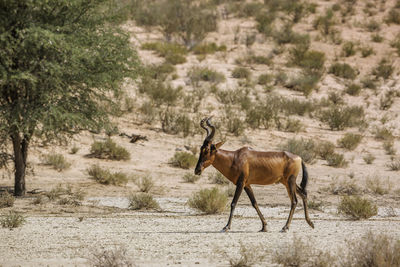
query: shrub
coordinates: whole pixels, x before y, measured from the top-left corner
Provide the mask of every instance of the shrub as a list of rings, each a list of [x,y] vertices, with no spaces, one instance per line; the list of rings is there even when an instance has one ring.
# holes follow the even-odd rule
[[[397,54],[399,54],[400,56],[400,35],[399,33],[391,43],[390,42],[391,47],[395,48],[397,50]]]
[[[197,161],[197,158],[192,153],[184,152],[176,152],[172,158],[170,160],[170,164],[173,166],[185,169],[188,169],[194,167]]]
[[[45,194],[51,201],[56,199],[62,196],[63,195],[71,195],[73,194],[72,189],[69,185],[64,188],[61,184],[58,184],[57,186],[53,188],[48,192],[45,193]]]
[[[377,215],[377,206],[371,201],[367,199],[363,198],[359,196],[346,196],[342,197],[338,207],[338,212],[347,216],[354,220],[367,219],[373,216]]]
[[[280,120],[276,120],[276,122],[279,121],[278,125],[277,126],[278,130],[282,130],[288,132],[292,132],[296,133],[301,131],[302,130],[304,126],[300,119],[293,119],[289,117],[290,118],[286,118],[283,123],[280,123]]]
[[[186,173],[183,177],[182,179],[186,182],[189,183],[194,183],[200,179],[200,176],[199,175],[195,175],[192,173]]]
[[[182,87],[179,86],[175,88],[169,84],[165,84],[160,80],[156,80],[146,77],[144,77],[139,85],[139,93],[146,93],[154,103],[158,107],[162,105],[173,106],[182,96]]]
[[[303,266],[336,266],[336,260],[331,254],[327,252],[323,252],[317,249],[313,246],[311,242],[307,243],[303,241],[299,238],[295,236],[293,239],[293,242],[284,248],[279,248],[273,253],[272,258],[273,262],[283,265],[284,267]]]
[[[363,157],[364,162],[367,164],[372,164],[373,162],[376,158],[373,154],[369,153]]]
[[[377,33],[376,33],[372,35],[371,38],[372,41],[377,43],[381,43],[384,39],[382,36]]]
[[[159,113],[161,124],[161,125],[163,132],[170,134],[177,134],[182,133],[184,137],[186,137],[192,133],[193,129],[193,125],[192,121],[189,116],[185,113],[178,113],[168,108],[163,111]]]
[[[91,146],[90,152],[92,156],[102,159],[121,160],[129,160],[130,158],[130,153],[124,148],[118,145],[113,141],[109,138],[107,140],[103,142],[99,141],[95,141]]]
[[[221,213],[225,208],[228,200],[226,194],[222,192],[217,188],[210,189],[203,189],[198,192],[193,194],[191,198],[188,201],[188,205],[192,208],[196,209],[203,212],[207,214],[214,214]]]
[[[89,257],[90,266],[99,267],[115,267],[120,266],[127,267],[131,267],[135,266],[132,262],[127,255],[127,252],[125,248],[119,247],[117,248],[109,249],[105,249],[97,251],[92,252],[92,254],[90,258]]]
[[[357,72],[351,66],[346,63],[335,63],[333,64],[332,64],[328,71],[328,72],[333,74],[338,77],[342,77],[341,78],[354,80],[357,75]]]
[[[377,21],[373,19],[368,22],[367,22],[365,26],[366,26],[367,30],[371,32],[378,31],[380,30],[381,23],[377,22]]]
[[[129,209],[136,210],[146,209],[147,210],[160,210],[160,207],[157,201],[153,199],[152,195],[145,193],[141,192],[143,193],[139,193],[131,194],[129,197]]]
[[[222,51],[226,51],[227,49],[228,48],[224,45],[222,45],[218,46],[217,44],[213,43],[206,43],[204,44],[199,44],[192,48],[193,53],[196,54],[200,55],[213,54],[216,52]]]
[[[251,55],[251,56],[246,57],[246,60],[245,58],[247,64],[251,64],[270,65],[272,64],[272,60],[271,57],[259,56],[255,55]]]
[[[326,160],[328,164],[328,166],[336,167],[338,168],[347,167],[348,163],[345,159],[343,154],[334,153],[328,156],[327,156]]]
[[[340,180],[335,177],[332,181],[327,189],[327,191],[334,195],[351,195],[358,194],[362,192],[362,189],[358,186],[354,180],[346,180],[342,179]]]
[[[366,180],[366,188],[371,192],[378,195],[379,195],[389,194],[390,184],[388,180],[386,184],[387,186],[385,189],[382,182],[379,178],[375,176],[376,177],[368,177]]]
[[[261,74],[258,78],[257,84],[258,83],[260,85],[265,85],[272,82],[273,78],[272,75],[268,74]]]
[[[24,216],[14,211],[10,211],[9,214],[4,216],[0,221],[1,224],[3,228],[8,228],[11,230],[14,228],[16,228],[23,225],[24,224],[26,220]]]
[[[0,208],[11,207],[14,205],[15,197],[10,194],[6,191],[1,193],[0,194]]]
[[[269,12],[262,12],[256,16],[257,26],[257,30],[267,36],[270,36],[272,32],[273,28],[272,24],[275,19],[276,14],[274,14],[276,13],[271,11]]]
[[[232,76],[233,78],[242,79],[249,79],[251,74],[249,70],[247,68],[241,67],[236,67],[232,72]]]
[[[380,97],[380,107],[378,107],[382,110],[386,110],[390,109],[390,108],[394,102],[394,98],[396,95],[397,94],[395,90],[387,90],[384,95]]]
[[[370,89],[375,90],[376,88],[376,84],[374,79],[371,79],[367,77],[363,79],[362,78],[361,82],[364,87]]]
[[[74,144],[75,145],[71,148],[70,153],[71,154],[75,154],[79,151],[79,147],[76,146],[78,145]]]
[[[400,159],[397,159],[393,158],[390,163],[389,162],[386,166],[392,171],[399,171],[400,169]]]
[[[394,68],[392,64],[389,60],[384,58],[384,59],[381,60],[378,65],[372,72],[372,74],[376,76],[377,79],[381,77],[384,79],[388,79],[392,74],[394,72]]]
[[[347,87],[345,92],[350,95],[355,96],[359,95],[359,94],[361,90],[361,86],[357,84],[353,83],[351,84]]]
[[[321,201],[312,200],[308,200],[307,204],[308,208],[319,211],[322,211],[323,202]]]
[[[390,139],[389,140],[385,140],[383,143],[383,147],[387,155],[395,155],[396,153],[396,149],[394,147],[394,141]]]
[[[292,115],[297,114],[295,115],[303,116],[307,113],[311,113],[315,110],[316,106],[312,101],[305,101],[294,98],[290,99],[283,98],[279,100],[282,101],[281,106],[281,107],[288,115]],[[279,99],[275,100],[278,101]]]
[[[209,174],[209,180],[214,184],[218,184],[222,185],[229,184],[229,180],[219,172],[214,172]]]
[[[165,43],[157,42],[155,43],[147,43],[143,44],[141,48],[147,50],[151,50],[156,51],[158,55],[165,58],[167,62],[174,65],[179,64],[185,63],[187,59],[183,56],[187,53],[187,51],[185,47],[178,44],[172,43]]]
[[[148,193],[154,186],[154,182],[151,176],[149,175],[144,175],[135,181],[135,184],[140,188],[138,189],[142,192]]]
[[[394,139],[393,131],[383,126],[379,128],[375,128],[374,133],[375,139],[380,140],[390,140],[390,141]]]
[[[400,24],[400,13],[399,11],[395,9],[391,9],[388,14],[386,19],[385,22],[389,24],[391,23],[396,24]]]
[[[288,83],[284,86],[291,89],[297,91],[301,92],[306,96],[310,95],[312,91],[316,88],[317,83],[319,82],[321,76],[318,74],[302,73],[288,82]]]
[[[373,267],[396,266],[400,266],[400,240],[396,239],[391,236],[385,234],[379,233],[374,233],[370,231],[356,240],[352,240],[347,242],[347,246],[352,249],[347,250],[349,253],[344,257],[342,257],[342,266],[368,266]]]
[[[327,109],[322,111],[320,114],[320,120],[328,124],[331,130],[342,130],[348,127],[352,127],[362,125],[364,122],[364,109],[361,107],[353,106],[349,107],[337,106],[332,106]]]
[[[240,244],[239,257],[234,258],[230,258],[229,261],[231,267],[243,267],[252,266],[256,264],[260,264],[264,259],[267,256],[263,251],[261,247],[257,247],[253,245],[244,245],[244,244],[240,242]]]
[[[374,54],[374,49],[372,47],[368,46],[365,46],[360,48],[362,57],[365,58],[373,54]]]
[[[315,147],[316,145],[314,141],[310,139],[308,140],[302,139],[296,140],[298,139],[290,139],[285,143],[281,145],[280,144],[280,149],[290,152],[301,157],[303,161],[310,164],[314,162],[316,157]]]
[[[328,156],[330,156],[335,153],[335,146],[332,142],[328,141],[319,141],[315,146],[315,150],[317,155],[323,159],[326,160]]]
[[[58,171],[62,171],[68,169],[71,165],[62,154],[58,154],[52,153],[44,156],[42,160],[43,162],[43,164],[48,165],[52,167]]]
[[[322,15],[316,18],[313,23],[314,29],[318,29],[323,35],[329,35],[332,31],[332,26],[335,24],[334,19],[334,14],[332,10],[333,9],[328,9],[327,11],[326,9],[326,14],[327,15],[323,16]]]
[[[201,81],[209,82],[217,84],[218,83],[225,81],[225,75],[221,73],[213,70],[207,67],[194,67],[189,71],[188,75],[193,85],[198,86],[198,83]]]
[[[338,144],[339,146],[348,150],[354,150],[358,146],[362,139],[363,138],[362,135],[350,133],[346,133],[342,138],[338,140]]]
[[[230,113],[226,112],[227,114],[227,116],[225,118],[226,127],[228,132],[233,134],[236,136],[240,136],[245,130],[245,125],[244,121],[240,118],[238,114],[234,113]]]
[[[342,52],[343,56],[347,57],[355,55],[356,51],[356,46],[353,42],[349,41],[347,42],[345,42],[342,47]]]
[[[102,184],[109,185],[124,185],[128,182],[128,178],[126,174],[122,172],[117,172],[113,173],[106,169],[101,168],[99,165],[93,165],[87,169],[88,174],[97,182]]]

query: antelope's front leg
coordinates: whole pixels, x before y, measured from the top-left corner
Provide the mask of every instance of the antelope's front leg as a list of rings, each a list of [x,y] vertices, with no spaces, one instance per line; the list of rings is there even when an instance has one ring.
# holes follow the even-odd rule
[[[231,223],[234,211],[239,198],[242,192],[244,187],[243,176],[244,175],[240,175],[236,187],[235,194],[232,201],[231,206],[230,214],[229,219],[227,224],[222,230],[222,232],[226,232],[229,230],[230,230]]]

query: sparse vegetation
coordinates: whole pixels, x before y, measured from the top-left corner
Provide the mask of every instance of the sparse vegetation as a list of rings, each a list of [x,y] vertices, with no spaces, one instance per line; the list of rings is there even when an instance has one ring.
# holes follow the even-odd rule
[[[328,141],[319,141],[315,146],[315,150],[318,156],[325,160],[330,156],[334,154],[335,152],[335,146],[332,142]]]
[[[227,184],[229,184],[229,180],[219,172],[213,172],[209,174],[209,179],[211,183],[216,184],[222,185]]]
[[[121,160],[129,160],[130,158],[130,154],[125,148],[118,145],[110,138],[109,138],[105,141],[96,141],[92,143],[90,151],[91,155],[94,157],[102,159]]]
[[[386,139],[388,140],[384,140],[383,145],[383,147],[387,155],[395,155],[396,153],[396,149],[394,147],[394,141],[391,139]]]
[[[307,163],[313,163],[315,160],[316,156],[315,147],[316,145],[314,141],[310,139],[311,140],[299,139],[290,139],[285,143],[281,145],[280,144],[280,149],[290,152],[299,156]]]
[[[342,138],[338,140],[338,144],[339,146],[348,150],[353,150],[357,148],[363,137],[360,134],[346,133]]]
[[[332,106],[320,112],[320,120],[328,124],[331,130],[342,130],[348,127],[361,126],[364,122],[364,109],[360,106],[339,106],[335,105],[337,106]]]
[[[189,172],[187,173],[182,177],[183,181],[187,182],[188,183],[194,183],[200,179],[200,176],[198,175],[196,175],[190,172],[189,174]]]
[[[196,156],[191,153],[187,152],[176,152],[172,158],[170,160],[170,164],[173,166],[178,167],[184,169],[188,169],[194,167],[197,161],[197,160]]]
[[[344,57],[347,57],[352,56],[356,54],[356,46],[353,42],[349,41],[346,41],[342,46],[342,53]]]
[[[44,155],[42,160],[43,162],[43,164],[48,165],[57,170],[58,171],[62,171],[68,169],[71,165],[71,163],[67,161],[67,159],[63,156],[65,155],[54,153],[49,153],[51,154]]]
[[[198,86],[199,82],[202,81],[214,83],[219,83],[225,81],[225,75],[221,73],[213,70],[207,67],[193,67],[193,68],[189,70],[188,76],[190,79],[193,85]]]
[[[8,207],[12,207],[14,205],[15,197],[8,193],[8,191],[5,191],[0,193],[0,209],[3,208]]]
[[[25,222],[26,220],[24,216],[14,211],[10,211],[9,213],[2,218],[1,217],[0,222],[3,228],[8,228],[11,230],[18,227],[22,226]]]
[[[362,190],[357,184],[354,180],[340,179],[339,180],[336,176],[331,182],[329,186],[329,187],[325,189],[330,193],[334,195],[347,195],[349,196],[359,194],[363,191]]]
[[[251,73],[247,68],[241,67],[236,67],[232,72],[232,76],[233,78],[242,79],[249,79],[251,74]]]
[[[87,169],[87,172],[96,182],[107,185],[125,185],[128,181],[128,177],[125,173],[121,172],[115,172],[113,173],[107,169],[102,168],[98,165],[97,164],[93,165]]]
[[[400,159],[398,158],[392,158],[392,159],[386,166],[392,171],[400,171]]]
[[[250,267],[256,264],[260,264],[264,259],[267,255],[263,253],[261,248],[260,247],[256,247],[253,245],[244,245],[244,244],[240,242],[240,244],[239,257],[235,257],[235,258],[230,257],[229,262],[230,266],[233,267]],[[228,257],[230,256],[226,255],[224,255]]]
[[[373,193],[373,194],[380,195],[388,194],[390,190],[391,185],[389,181],[383,182],[382,181],[378,176],[368,176],[366,180],[366,187],[369,191]]]
[[[340,77],[346,79],[354,80],[356,77],[358,75],[356,70],[352,68],[349,64],[345,63],[335,63],[331,65],[328,71],[328,72],[333,74],[338,77]]]
[[[346,196],[342,197],[338,207],[338,212],[345,215],[354,220],[367,219],[373,216],[377,215],[377,206],[371,201],[365,198],[363,198],[359,196]]]
[[[394,71],[394,69],[393,65],[388,59],[384,58],[377,64],[379,65],[374,69],[373,69],[372,73],[377,79],[380,78],[387,79],[391,76]]]
[[[328,166],[330,166],[338,168],[343,168],[347,167],[348,163],[348,162],[345,158],[343,154],[335,153],[332,154],[326,157],[326,160],[328,164]]]
[[[143,192],[148,193],[154,186],[154,182],[152,178],[149,174],[142,176],[137,179],[136,179],[135,183],[138,187],[141,192]]]
[[[357,84],[353,83],[348,86],[347,87],[345,92],[350,95],[355,96],[359,95],[359,94],[361,90],[361,86]]]
[[[207,214],[214,214],[221,213],[225,209],[228,199],[226,193],[222,192],[217,188],[210,189],[203,189],[198,192],[194,193],[188,201],[188,205],[192,208],[196,209]]]
[[[135,266],[135,265],[129,257],[128,257],[126,248],[120,247],[115,247],[117,248],[110,249],[106,249],[94,251],[93,250],[92,254],[89,259],[91,266],[96,267],[131,267]]]
[[[373,162],[376,158],[373,154],[370,153],[366,154],[363,158],[364,162],[367,164],[372,164]]]
[[[160,207],[157,201],[153,199],[152,195],[146,193],[140,192],[142,193],[134,193],[129,196],[129,209],[136,210],[140,210],[144,209],[149,210],[160,210]]]

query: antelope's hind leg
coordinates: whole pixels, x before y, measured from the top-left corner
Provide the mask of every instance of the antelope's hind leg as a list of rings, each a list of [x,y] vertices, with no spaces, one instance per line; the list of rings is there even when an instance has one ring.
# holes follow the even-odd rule
[[[305,215],[305,219],[310,226],[310,227],[314,228],[314,224],[313,223],[309,217],[308,211],[307,194],[306,192],[302,192],[304,191],[298,186],[296,186],[296,193],[302,198],[304,210]]]
[[[263,216],[263,215],[259,209],[258,205],[255,198],[253,191],[250,185],[248,185],[244,187],[244,189],[246,192],[252,204],[252,205],[256,210],[260,219],[261,219],[262,223],[262,230],[261,228],[260,232],[265,232],[267,231],[266,227],[266,223],[267,224],[265,219]]]
[[[296,177],[293,175],[291,175],[288,180],[288,183],[283,185],[287,186],[286,187],[289,197],[291,201],[291,207],[287,221],[285,225],[282,229],[281,232],[285,232],[289,230],[290,223],[291,223],[295,208],[297,204],[296,189]]]

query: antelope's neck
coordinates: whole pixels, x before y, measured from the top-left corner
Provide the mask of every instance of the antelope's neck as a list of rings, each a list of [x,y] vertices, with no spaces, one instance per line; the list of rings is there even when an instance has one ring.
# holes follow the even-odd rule
[[[233,151],[229,151],[218,149],[218,150],[215,155],[215,158],[212,164],[214,168],[215,168],[220,172],[226,177],[229,179],[231,175],[231,167],[233,163],[234,158],[234,154]]]

